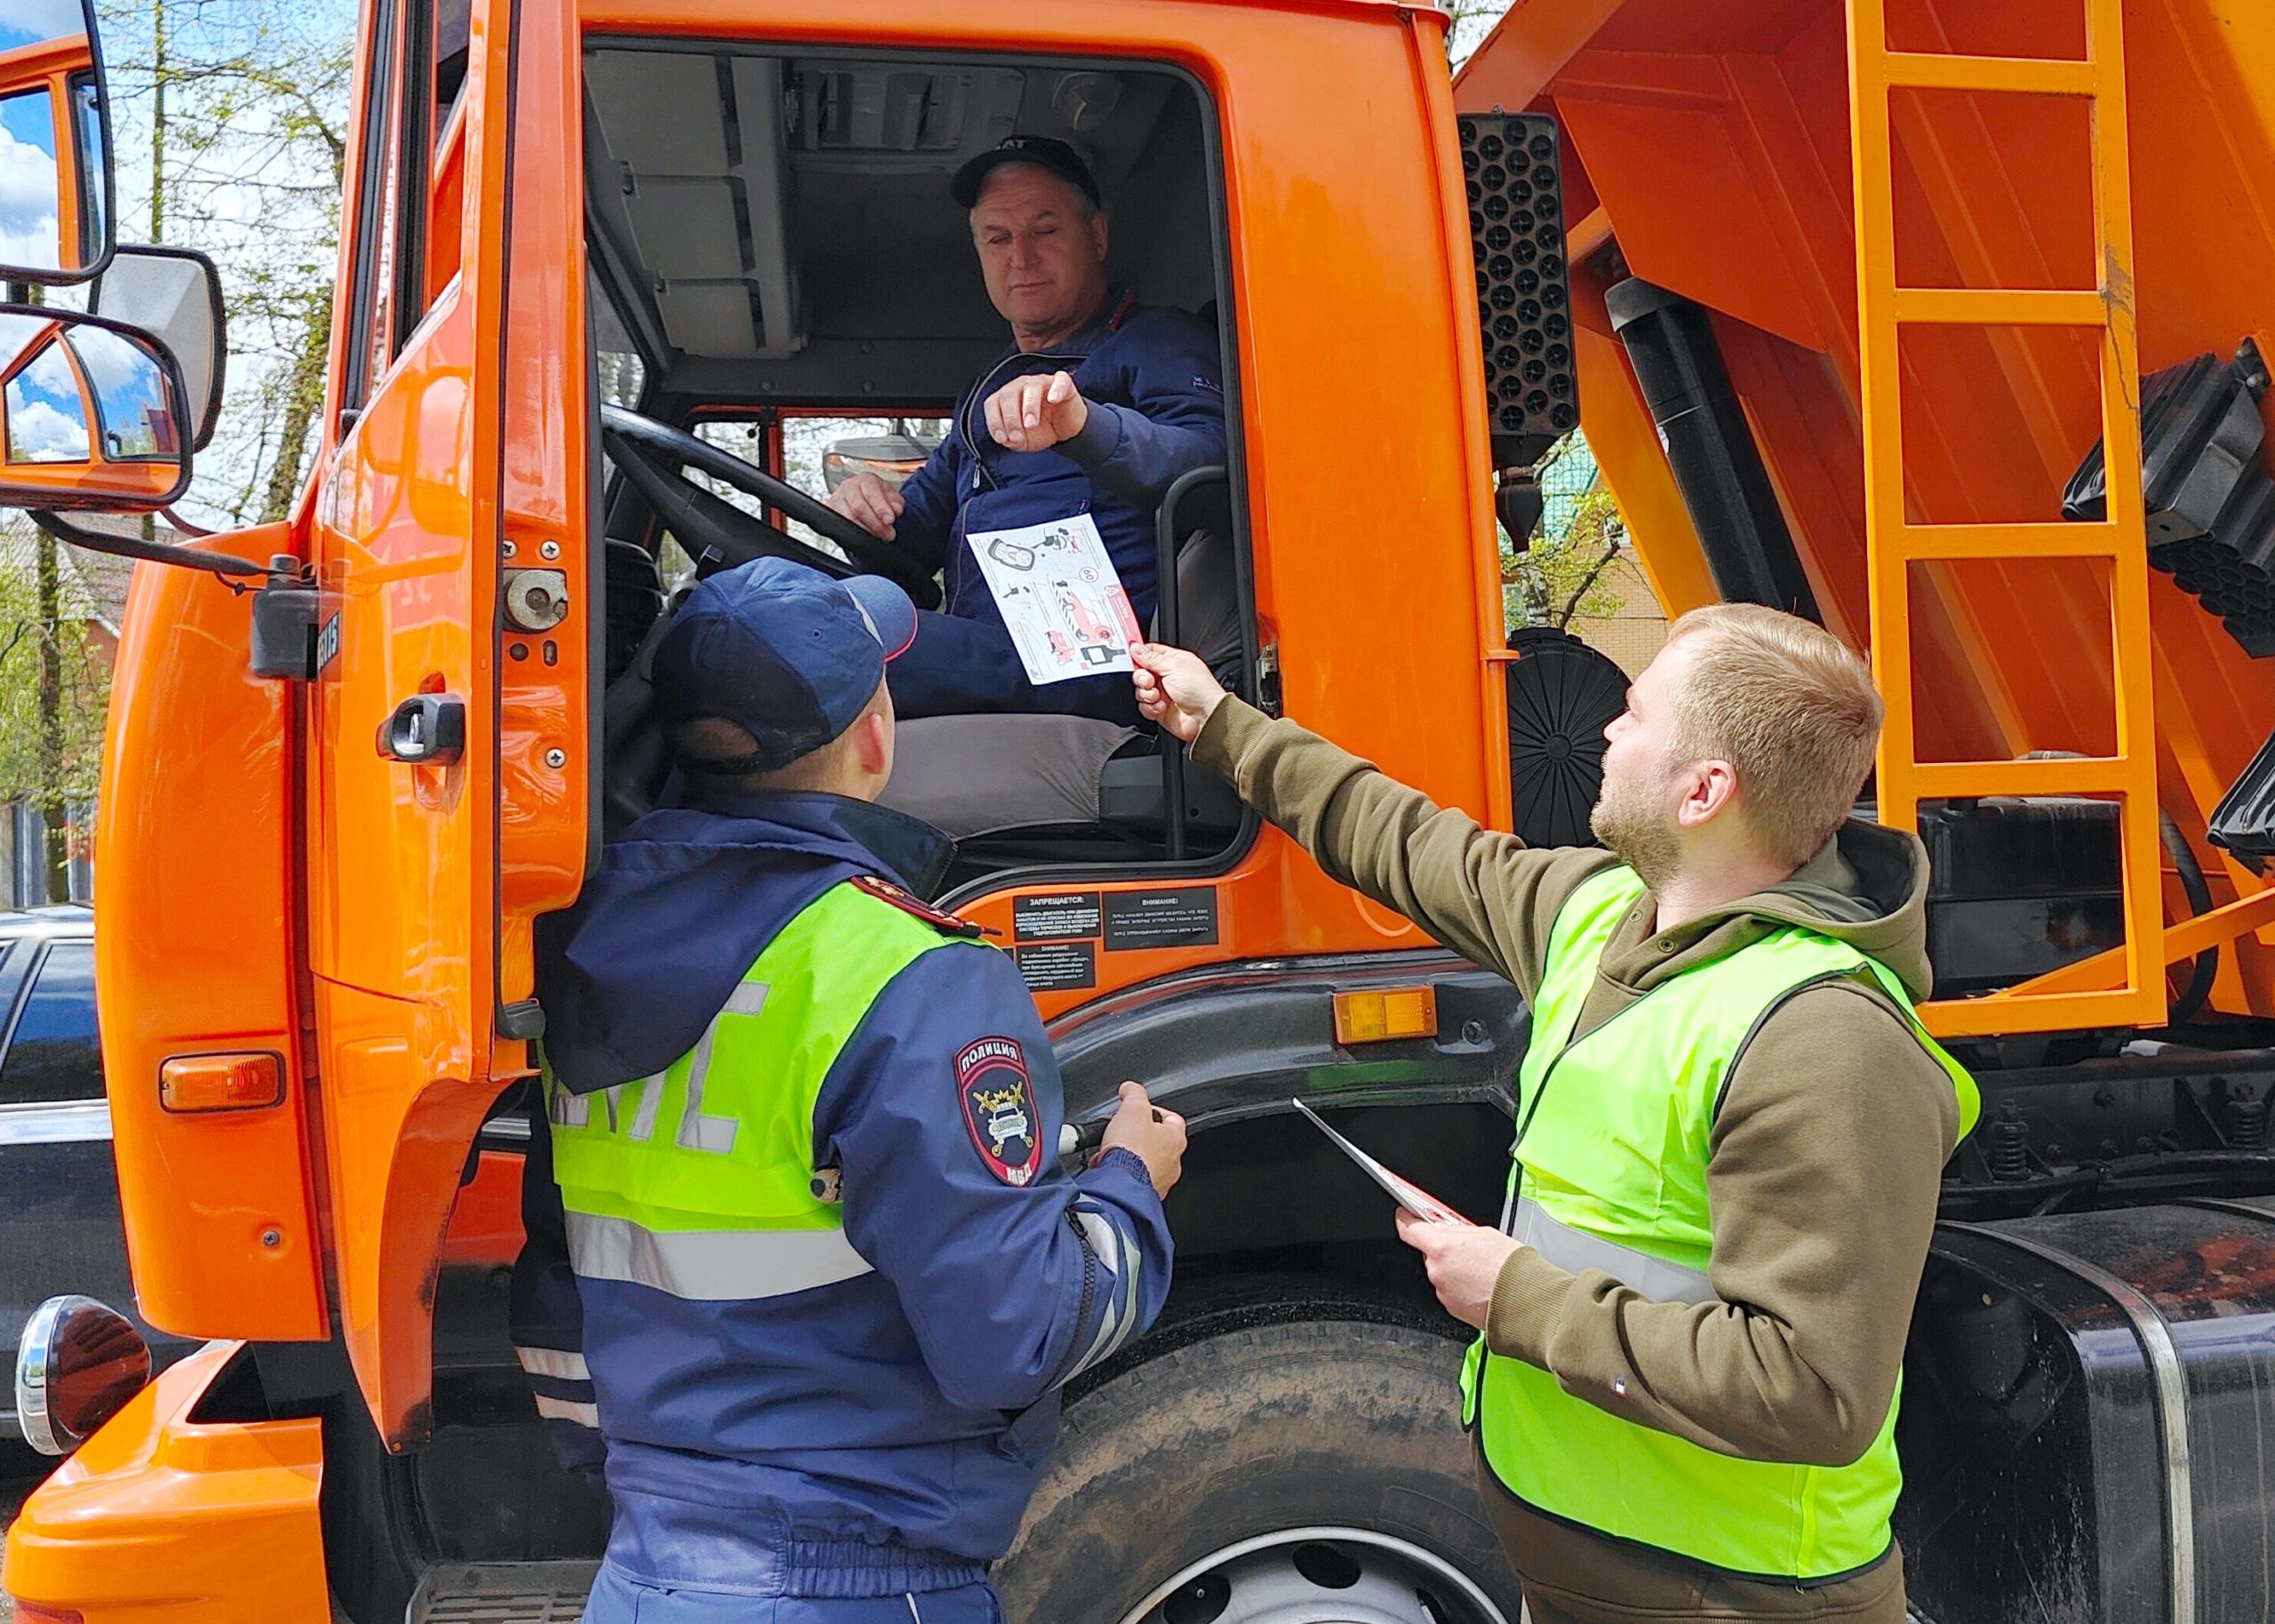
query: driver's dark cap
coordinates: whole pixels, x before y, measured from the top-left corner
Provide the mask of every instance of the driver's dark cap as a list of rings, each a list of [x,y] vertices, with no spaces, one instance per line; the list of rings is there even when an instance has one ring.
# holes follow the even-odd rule
[[[950,183],[951,196],[959,206],[968,210],[975,206],[986,177],[1005,163],[1022,163],[1038,165],[1059,176],[1086,196],[1094,209],[1103,209],[1103,200],[1096,178],[1080,155],[1068,144],[1049,137],[1013,135],[965,163],[955,172]]]
[[[713,717],[737,724],[756,742],[754,751],[726,760],[679,760],[682,768],[735,775],[777,770],[841,736],[874,698],[888,662],[907,649],[916,634],[917,614],[907,594],[893,582],[874,575],[837,581],[808,566],[769,556],[715,575],[696,588],[658,643],[653,664],[654,711],[658,723],[667,730],[687,721]]]

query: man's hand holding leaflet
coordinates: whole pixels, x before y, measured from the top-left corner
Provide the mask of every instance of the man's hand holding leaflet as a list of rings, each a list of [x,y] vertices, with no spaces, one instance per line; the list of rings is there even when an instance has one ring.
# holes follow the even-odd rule
[[[1405,1212],[1427,1223],[1467,1225],[1472,1222],[1448,1205],[1393,1171],[1358,1147],[1323,1119],[1312,1107],[1298,1098],[1289,1102],[1317,1127]]]

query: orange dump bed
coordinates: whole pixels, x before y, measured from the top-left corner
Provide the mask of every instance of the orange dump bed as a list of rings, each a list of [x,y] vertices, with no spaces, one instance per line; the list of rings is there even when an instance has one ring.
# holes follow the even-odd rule
[[[2134,326],[2141,377],[2209,351],[2224,362],[2275,316],[2275,11],[2254,0],[2124,0],[2118,40],[2097,37],[2088,0],[1885,0],[1882,41],[1850,40],[1851,11],[1869,31],[1883,0],[1530,0],[1472,59],[1456,89],[1462,111],[1545,109],[1562,121],[1584,425],[1665,608],[1674,613],[1715,596],[1696,537],[1604,306],[1605,287],[1633,274],[1704,306],[1827,624],[1861,648],[1903,636],[1909,660],[1875,649],[1895,717],[1907,705],[1916,736],[1912,762],[2006,762],[2036,751],[2133,758],[2145,784],[2151,739],[2156,795],[2205,860],[2217,902],[2255,895],[2260,880],[2203,843],[2206,818],[2275,726],[2275,677],[2167,574],[2146,571],[2144,633],[2123,660],[2124,601],[2145,572],[2124,557],[1890,558],[1880,536],[1902,528],[2056,521],[2064,485],[2101,436],[2103,346]],[[1859,268],[1892,264],[1894,288],[2098,291],[2082,310],[2106,327],[2007,322],[2019,306],[1978,303],[1979,322],[1902,327],[1879,447],[1873,450],[1871,324],[1859,322]],[[1872,130],[1872,92],[1852,97],[1852,79],[1887,75],[1888,190],[1861,234],[1853,131]],[[2249,934],[2223,963],[2217,1005],[2269,1014],[2269,960]],[[1890,471],[1876,508],[1866,493],[1868,460]],[[2035,93],[1961,86],[1969,80],[2034,84]],[[2110,63],[2122,63],[2089,95],[2094,56]],[[1928,55],[1996,60],[1987,67],[1926,62]]]

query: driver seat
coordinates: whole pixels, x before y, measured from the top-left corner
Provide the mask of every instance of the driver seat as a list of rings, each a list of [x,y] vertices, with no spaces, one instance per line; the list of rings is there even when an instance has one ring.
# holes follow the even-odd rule
[[[1123,751],[1153,736],[1153,731],[1082,716],[990,712],[911,719],[897,725],[895,771],[881,802],[964,840],[1047,827],[1100,824],[1109,766]],[[1232,545],[1225,534],[1214,528],[1196,530],[1179,549],[1176,569],[1184,644],[1221,676],[1236,674],[1244,649]],[[1142,773],[1159,783],[1158,758],[1148,754]]]

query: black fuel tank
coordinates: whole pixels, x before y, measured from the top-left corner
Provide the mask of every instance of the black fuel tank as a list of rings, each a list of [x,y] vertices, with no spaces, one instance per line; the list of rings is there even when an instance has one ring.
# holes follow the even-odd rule
[[[2269,1507],[2275,1479],[2275,1198],[2195,1201],[2119,1211],[1939,1226],[1912,1332],[1898,1437],[1907,1481],[1896,1520],[1915,1609],[1936,1624],[2256,1624],[2275,1617],[2275,1531]]]

